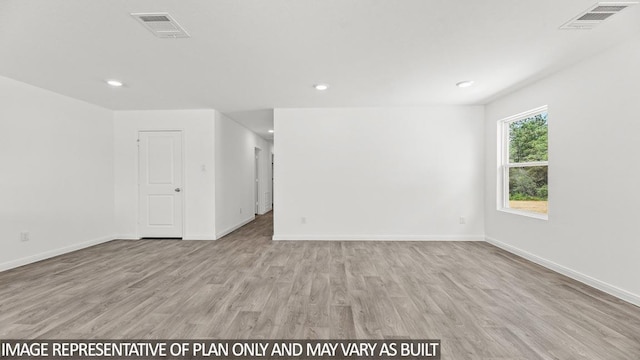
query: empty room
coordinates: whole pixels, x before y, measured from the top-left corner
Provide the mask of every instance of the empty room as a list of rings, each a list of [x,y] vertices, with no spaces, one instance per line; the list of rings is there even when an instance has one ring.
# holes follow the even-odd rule
[[[599,2],[592,0],[210,0],[0,0],[0,280],[0,358],[241,358],[350,359],[354,358],[487,359],[640,359],[640,165],[640,5],[637,1]]]

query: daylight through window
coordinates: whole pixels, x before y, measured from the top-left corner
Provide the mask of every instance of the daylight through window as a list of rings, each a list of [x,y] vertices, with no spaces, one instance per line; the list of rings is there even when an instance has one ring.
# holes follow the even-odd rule
[[[502,120],[499,124],[502,135],[501,139],[502,143],[501,149],[502,164],[501,168],[502,176],[502,189],[501,200],[499,204],[500,209],[542,218],[546,218],[548,211],[548,118],[547,107],[545,106]]]

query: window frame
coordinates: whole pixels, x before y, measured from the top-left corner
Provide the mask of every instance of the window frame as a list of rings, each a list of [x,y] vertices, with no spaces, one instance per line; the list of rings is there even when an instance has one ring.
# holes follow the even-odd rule
[[[548,106],[544,105],[500,120],[498,122],[498,169],[497,210],[505,212],[524,216],[544,220],[548,220],[548,211],[546,214],[523,210],[515,209],[509,207],[509,170],[512,168],[519,168],[539,166],[546,166],[548,171],[549,161],[540,161],[516,163],[511,163],[509,157],[509,125],[516,121],[522,120],[544,113],[548,113]],[[547,211],[549,208],[549,199],[547,199]],[[547,146],[547,160],[549,150]]]

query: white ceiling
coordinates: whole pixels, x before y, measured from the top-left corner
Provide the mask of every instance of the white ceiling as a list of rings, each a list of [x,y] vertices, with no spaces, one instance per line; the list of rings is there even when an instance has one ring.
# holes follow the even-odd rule
[[[0,0],[0,75],[12,78],[114,110],[153,109],[215,108],[265,135],[273,115],[268,109],[283,107],[407,106],[433,104],[480,104],[609,47],[640,31],[640,5],[628,8],[590,31],[558,30],[562,24],[594,4],[593,0],[204,0]],[[188,39],[160,39],[155,37],[130,16],[131,12],[168,12],[193,36]],[[104,84],[106,78],[122,79],[127,87],[113,90]],[[458,89],[454,83],[468,79],[476,80],[472,88]],[[321,93],[311,87],[318,82],[330,83],[330,90]]]

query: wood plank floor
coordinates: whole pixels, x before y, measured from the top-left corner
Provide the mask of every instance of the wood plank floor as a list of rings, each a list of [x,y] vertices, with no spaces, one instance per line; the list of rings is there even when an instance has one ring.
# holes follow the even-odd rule
[[[0,338],[188,339],[192,338],[237,339],[371,339],[394,338],[441,339],[444,359],[640,359],[640,308],[624,302],[482,242],[271,242],[272,217],[269,213],[219,241],[187,241],[165,240],[113,241],[37,263],[0,273]]]

